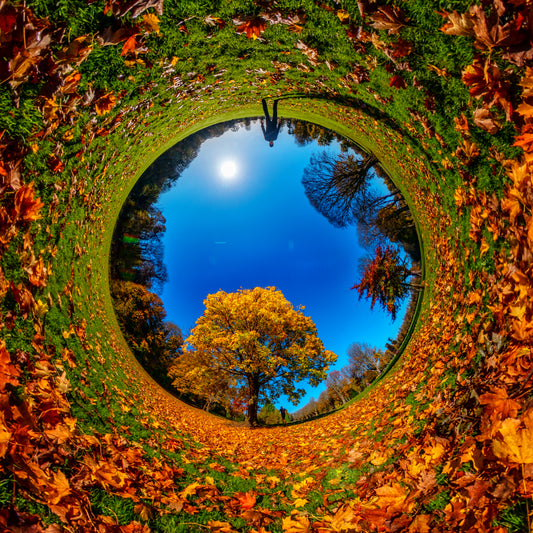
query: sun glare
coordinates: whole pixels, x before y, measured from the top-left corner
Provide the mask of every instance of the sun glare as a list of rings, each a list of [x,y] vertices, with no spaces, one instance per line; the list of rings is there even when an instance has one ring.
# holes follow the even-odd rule
[[[237,167],[234,161],[232,161],[228,160],[223,162],[220,168],[220,170],[222,177],[227,178],[232,178],[236,175],[237,169]]]

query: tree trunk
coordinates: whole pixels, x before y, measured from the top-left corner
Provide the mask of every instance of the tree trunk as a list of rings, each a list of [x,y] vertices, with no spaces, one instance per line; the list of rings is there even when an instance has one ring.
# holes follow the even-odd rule
[[[257,376],[250,376],[248,379],[249,389],[248,412],[247,410],[248,418],[248,423],[252,426],[257,426],[258,424],[257,413],[258,415],[258,404],[259,384],[259,380]]]

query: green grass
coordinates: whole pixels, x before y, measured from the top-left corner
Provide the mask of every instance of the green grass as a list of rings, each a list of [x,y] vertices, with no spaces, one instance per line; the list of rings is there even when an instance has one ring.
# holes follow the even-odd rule
[[[127,65],[121,55],[122,45],[102,47],[94,40],[92,53],[80,66],[80,97],[90,88],[120,94],[120,102],[107,115],[96,117],[91,107],[80,105],[72,124],[63,125],[43,140],[30,137],[44,128],[40,93],[47,81],[22,85],[18,90],[18,106],[6,82],[0,88],[0,127],[28,150],[24,171],[24,181],[35,181],[41,197],[49,207],[57,198],[57,220],[43,208],[43,219],[31,224],[35,253],[42,252],[52,269],[47,288],[32,288],[34,297],[52,305],[43,320],[46,353],[67,372],[72,389],[67,395],[80,432],[101,435],[118,431],[130,442],[140,443],[147,458],[159,458],[184,469],[183,487],[209,472],[225,496],[256,489],[257,483],[230,475],[237,467],[217,457],[228,469],[224,474],[208,467],[210,462],[185,464],[181,459],[198,446],[192,435],[172,434],[185,448],[172,453],[158,448],[168,437],[168,429],[153,430],[141,406],[130,405],[127,413],[121,408],[116,389],[133,398],[142,385],[131,376],[144,374],[129,353],[118,327],[108,289],[108,256],[114,224],[121,206],[139,176],[165,149],[201,128],[230,119],[263,115],[259,100],[264,96],[281,96],[284,116],[309,121],[342,134],[376,155],[405,196],[412,211],[420,216],[417,225],[424,249],[426,289],[414,316],[426,319],[433,300],[439,262],[434,241],[435,229],[424,223],[424,194],[438,193],[450,218],[445,234],[459,242],[467,241],[470,224],[468,209],[457,215],[453,192],[463,181],[455,169],[443,169],[442,160],[456,148],[459,136],[450,117],[463,113],[471,118],[472,106],[467,88],[460,81],[461,72],[476,54],[471,40],[444,35],[439,29],[444,20],[436,11],[465,10],[470,3],[464,0],[427,2],[411,0],[401,4],[411,21],[400,35],[414,44],[414,53],[408,60],[413,72],[399,69],[409,86],[404,90],[389,87],[391,61],[380,51],[369,46],[366,53],[355,52],[335,11],[340,6],[330,1],[331,12],[313,1],[280,0],[276,8],[286,13],[303,7],[309,15],[301,34],[289,32],[284,25],[269,26],[258,41],[235,33],[232,18],[260,13],[261,8],[251,0],[216,3],[195,0],[166,1],[160,33],[144,37],[150,51],[139,56],[146,65]],[[87,33],[94,35],[112,23],[113,16],[103,14],[104,2],[27,0],[25,4],[39,15],[63,27],[70,40]],[[510,123],[494,136],[472,127],[472,140],[478,144],[482,154],[469,168],[478,188],[501,197],[505,180],[502,168],[495,168],[488,149],[493,148],[510,158],[520,151],[509,146],[515,133]],[[153,531],[205,531],[208,520],[228,520],[222,513],[216,510],[196,514],[155,514],[146,522]],[[9,352],[28,351],[33,361],[38,357],[32,345],[35,333],[31,318],[25,320],[11,293],[2,302],[3,312],[14,310],[17,316],[13,330],[1,329]],[[140,519],[132,501],[93,486],[90,491],[93,513],[108,516],[123,524]],[[28,281],[23,262],[24,234],[20,233],[2,255],[1,266],[15,285]],[[362,475],[378,469],[369,464],[357,469],[337,464],[325,473],[323,485],[336,478],[352,488]],[[503,510],[496,524],[516,532],[525,530],[525,499]],[[25,497],[15,485],[15,504],[22,510],[40,515],[46,525],[59,520],[48,508]],[[497,249],[485,233],[491,249],[484,257],[474,253],[463,264],[461,273],[492,271],[491,254]],[[437,476],[443,489],[421,508],[426,512],[439,515],[452,498],[447,478]],[[377,67],[369,70],[370,81],[346,88],[341,79],[359,64],[367,67],[375,57]],[[291,478],[262,496],[261,505],[277,503],[278,490],[291,500]],[[378,421],[366,424],[361,432],[376,442],[386,442],[391,427],[376,432]],[[321,63],[313,68],[295,45],[299,39],[317,50]],[[9,505],[13,499],[13,481],[9,474],[0,481],[0,505]],[[48,159],[59,144],[66,171],[58,175],[48,168]],[[421,91],[409,85],[414,77],[436,101],[435,113],[425,109]],[[87,131],[109,128],[123,110],[124,114],[111,134],[88,141]],[[414,112],[420,113],[448,146],[444,148],[436,138],[427,136]],[[311,491],[306,509],[314,513],[324,504],[319,490]],[[412,406],[411,414],[427,407],[415,400],[424,383],[402,401]],[[355,24],[363,24],[355,0],[344,2]],[[206,25],[203,18],[210,14],[223,18],[227,24],[223,29]],[[360,393],[349,405],[368,399],[387,379]],[[451,371],[441,388],[453,394],[457,386],[456,373]],[[272,79],[277,59],[292,67],[277,80]],[[86,321],[86,339],[69,332],[71,324],[79,326]],[[417,421],[416,434],[422,434],[430,423],[424,419]],[[247,527],[242,518],[231,518],[232,525],[245,531]],[[400,367],[401,356],[390,364],[390,378]],[[391,101],[385,105],[378,102],[368,88]],[[447,70],[452,77],[442,78],[430,66]],[[178,58],[173,72],[164,74],[173,56]],[[380,468],[391,470],[398,458],[392,457]],[[387,43],[398,39],[381,31],[380,38]],[[188,33],[180,31],[178,21],[193,17],[185,23]],[[269,530],[282,531],[280,519]],[[128,15],[124,19],[129,26],[138,23]],[[413,322],[413,335],[424,325]],[[22,386],[15,396],[24,398]],[[72,129],[73,139],[63,138]],[[206,80],[196,83],[199,73]],[[178,78],[176,89],[168,88]],[[407,338],[400,351],[409,346]],[[326,60],[335,67],[330,72]]]

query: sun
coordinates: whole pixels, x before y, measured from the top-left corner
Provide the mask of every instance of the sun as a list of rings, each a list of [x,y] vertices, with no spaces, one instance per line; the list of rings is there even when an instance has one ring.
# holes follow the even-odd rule
[[[220,170],[222,177],[227,178],[234,178],[237,172],[237,167],[234,161],[229,160],[225,160],[222,164],[221,163]]]

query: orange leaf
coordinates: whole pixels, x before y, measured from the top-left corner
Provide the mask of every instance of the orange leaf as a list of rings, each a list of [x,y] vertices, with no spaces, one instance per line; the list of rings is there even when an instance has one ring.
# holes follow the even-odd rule
[[[70,488],[69,481],[60,469],[58,472],[51,472],[51,476],[52,478],[45,490],[45,494],[47,498],[47,502],[53,505],[58,504],[61,499],[69,494],[70,494]]]
[[[0,412],[0,458],[3,458],[6,454],[11,434],[8,430],[7,426],[5,424],[4,416],[3,412]]]
[[[250,509],[254,507],[256,502],[256,498],[255,494],[251,491],[244,493],[236,493],[235,495],[239,502],[241,507],[241,509],[245,510]]]
[[[0,342],[0,390],[4,389],[6,384],[9,383],[13,385],[18,385],[18,378],[20,374],[19,370],[11,363],[10,355],[6,348],[6,343],[2,339]]]
[[[480,402],[482,405],[486,405],[490,413],[491,419],[505,419],[511,417],[516,417],[521,407],[519,403],[514,400],[509,398],[506,390],[497,388],[493,393],[485,393],[480,396]]]
[[[136,48],[137,46],[136,35],[131,35],[126,41],[123,46],[122,53],[121,51],[121,56],[126,56],[129,52],[133,52]]]
[[[97,115],[102,115],[108,112],[112,108],[113,108],[116,102],[116,96],[111,92],[109,92],[100,97],[95,103],[95,108]]]
[[[212,520],[213,521],[208,521],[207,525],[209,528],[211,532],[218,533],[235,533],[236,530],[232,528],[231,524],[227,522],[216,521]]]
[[[33,182],[19,188],[15,194],[14,205],[14,218],[18,218],[25,222],[33,221],[40,218],[39,211],[44,205],[39,198],[35,198],[34,184]]]
[[[236,29],[236,33],[245,33],[248,38],[256,39],[265,31],[266,27],[266,20],[261,17],[253,17],[253,18],[239,25]]]

